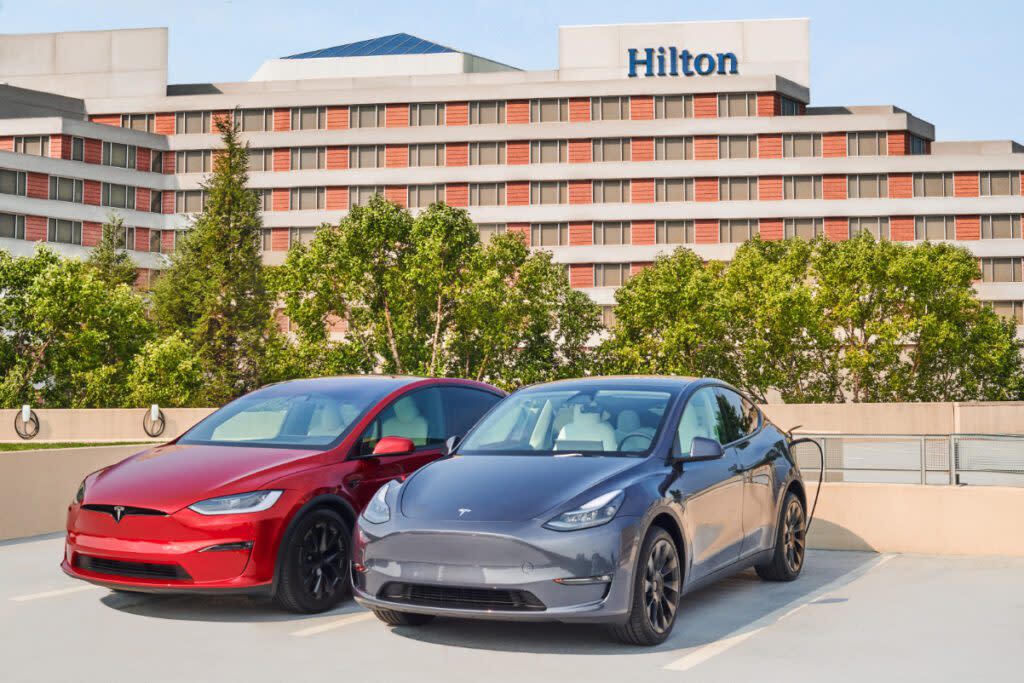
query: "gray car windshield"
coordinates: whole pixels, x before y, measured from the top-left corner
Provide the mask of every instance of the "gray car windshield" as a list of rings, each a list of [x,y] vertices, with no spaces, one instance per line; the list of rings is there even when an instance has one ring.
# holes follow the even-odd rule
[[[570,390],[553,388],[532,390],[514,394],[503,401],[474,428],[457,450],[460,455],[506,454],[513,455],[546,455],[559,456],[576,455],[639,456],[649,452],[664,420],[667,407],[674,394],[667,391],[611,388],[591,390]]]

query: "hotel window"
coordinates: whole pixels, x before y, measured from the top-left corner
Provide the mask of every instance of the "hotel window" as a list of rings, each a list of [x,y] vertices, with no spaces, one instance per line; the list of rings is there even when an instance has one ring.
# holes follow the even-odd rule
[[[607,96],[603,97],[591,97],[591,119],[594,121],[611,120],[629,120],[630,97],[626,96]]]
[[[163,158],[164,152],[159,150],[151,150],[150,167],[150,172],[157,173],[163,173]]]
[[[592,142],[592,161],[597,162],[610,161],[615,162],[630,161],[631,157],[631,140],[628,138],[608,138],[606,139],[594,139]]]
[[[909,143],[908,146],[908,154],[913,155],[923,155],[928,153],[928,141],[916,135],[910,134],[908,136]]]
[[[311,242],[315,236],[316,228],[314,227],[295,227],[289,229],[289,247],[301,244],[307,244]]]
[[[291,130],[317,130],[326,128],[326,107],[298,107],[291,109]]]
[[[794,99],[784,96],[779,96],[780,106],[780,116],[796,116],[801,115],[801,103]]]
[[[444,125],[445,121],[445,103],[414,103],[410,105],[410,126],[433,126]]]
[[[354,105],[350,106],[350,127],[355,128],[366,128],[383,127],[385,122],[385,106],[381,104],[368,104],[364,105]]]
[[[719,159],[750,159],[757,158],[757,135],[733,135],[731,136],[719,136]]]
[[[175,193],[175,205],[176,213],[197,213],[202,211],[205,205],[205,193],[201,190],[187,190],[183,191],[179,191]]]
[[[273,131],[273,109],[244,109],[239,112],[238,119],[241,132],[258,132]]]
[[[1019,214],[989,215],[981,216],[981,239],[1015,239],[1021,237],[1021,217]]]
[[[820,218],[789,218],[784,220],[784,236],[789,239],[793,237],[810,240],[823,234],[823,220]]]
[[[673,202],[694,201],[694,180],[691,178],[663,178],[655,180],[655,202]]]
[[[262,212],[273,211],[273,190],[269,188],[254,189],[253,191],[257,196],[260,205],[260,209]]]
[[[693,100],[692,95],[667,95],[655,96],[654,101],[654,113],[656,119],[674,119],[689,118],[693,116]]]
[[[326,147],[301,147],[301,148],[291,148],[291,170],[312,170],[325,168],[326,151]]]
[[[543,140],[530,142],[530,163],[565,163],[567,158],[567,142],[559,140]]]
[[[324,208],[325,202],[325,188],[321,187],[301,187],[290,189],[290,210],[320,210]]]
[[[178,112],[176,115],[176,134],[201,134],[210,132],[211,117],[209,112]]]
[[[25,239],[25,217],[21,215],[17,215],[0,213],[0,237],[14,239]]]
[[[594,287],[614,287],[623,285],[630,277],[630,263],[605,263],[603,264],[594,264]]]
[[[693,221],[687,220],[669,220],[667,221],[657,221],[655,227],[656,244],[676,244],[695,243],[694,225]]]
[[[878,156],[887,154],[887,134],[884,132],[849,132],[848,137],[847,152],[848,156]]]
[[[350,168],[381,168],[385,166],[385,147],[382,145],[362,145],[350,147],[349,160]]]
[[[49,152],[49,136],[19,136],[14,138],[14,152],[22,154],[40,156],[48,156]]]
[[[498,183],[471,183],[469,186],[469,202],[470,206],[496,206],[505,204],[505,184],[502,182]]]
[[[84,161],[84,139],[80,137],[71,137],[71,148],[70,159],[73,161]]]
[[[693,159],[693,142],[692,137],[662,137],[660,138],[655,138],[655,160],[659,161],[672,160],[688,160]]]
[[[913,193],[914,197],[950,197],[954,196],[953,173],[917,173],[913,175]]]
[[[552,99],[535,99],[530,101],[530,119],[532,123],[541,122],[550,122],[567,121],[568,117],[568,99]]]
[[[469,144],[469,165],[492,165],[505,163],[506,142],[475,142]]]
[[[150,195],[150,204],[149,211],[153,213],[162,213],[163,207],[163,192],[159,190],[151,190]]]
[[[129,209],[135,209],[135,188],[133,187],[119,184],[103,183],[101,203],[104,206]]]
[[[153,132],[154,126],[154,114],[121,114],[121,127],[144,132]]]
[[[548,247],[568,245],[568,223],[538,223],[531,225],[531,246],[536,247]]]
[[[631,243],[631,223],[627,221],[615,221],[613,222],[595,222],[593,225],[593,244],[598,245],[627,245]]]
[[[445,198],[445,186],[442,184],[430,184],[428,185],[412,185],[408,187],[408,206],[411,208],[426,207],[436,202],[443,202]]]
[[[615,307],[612,305],[601,305],[601,324],[606,330],[611,328],[616,324]]]
[[[24,196],[26,195],[26,172],[0,169],[0,193],[5,194]]]
[[[812,157],[818,157],[822,156],[822,144],[821,135],[817,133],[799,133],[795,134],[783,134],[783,156],[789,158]]]
[[[624,203],[630,201],[630,180],[595,180],[592,184],[592,199],[593,203]]]
[[[212,159],[212,154],[211,150],[188,150],[176,152],[176,173],[204,173],[210,171]]]
[[[757,115],[757,95],[754,93],[721,93],[718,97],[718,117],[748,117]]]
[[[409,165],[415,167],[431,167],[444,165],[445,148],[445,144],[414,144],[409,146]]]
[[[861,174],[859,175],[851,175],[847,177],[848,189],[848,198],[852,199],[865,198],[886,198],[888,195],[888,178],[887,174]]]
[[[125,226],[123,230],[115,236],[115,247],[122,249],[135,250],[135,227],[129,226]]]
[[[49,198],[52,200],[80,203],[83,201],[83,181],[75,179],[65,178],[50,176],[49,181]]]
[[[980,192],[981,196],[1000,196],[1021,195],[1021,174],[1017,171],[1005,171],[1001,172],[980,172]]]
[[[566,181],[535,181],[530,183],[530,204],[534,205],[549,204],[562,204],[567,203],[568,195]]]
[[[266,228],[261,230],[262,242],[261,248],[264,252],[273,250],[273,230]]]
[[[915,218],[915,240],[951,240],[955,239],[955,221],[953,216],[919,216]]]
[[[350,207],[367,205],[375,195],[383,195],[384,191],[383,186],[369,185],[363,185],[361,186],[351,186],[349,189],[349,201]]]
[[[758,222],[755,220],[719,220],[719,238],[721,243],[742,243],[752,238],[758,234]]]
[[[757,199],[757,177],[724,177],[719,179],[719,201],[744,201]]]
[[[149,251],[153,253],[163,253],[163,238],[162,240],[163,231],[152,229],[149,232]]]
[[[479,231],[481,243],[486,244],[490,242],[492,238],[506,232],[506,224],[502,223],[484,223],[477,226]]]
[[[1019,325],[1024,324],[1024,301],[992,301],[986,302],[997,315],[1012,321]]]
[[[876,240],[890,240],[890,225],[888,217],[850,217],[848,221],[849,237],[852,238],[861,232],[868,232],[874,236]]]
[[[469,122],[472,125],[485,124],[501,124],[505,123],[505,111],[506,105],[505,101],[496,100],[498,101],[475,101],[469,103]]]
[[[124,168],[135,168],[137,150],[135,146],[124,144],[108,142],[103,142],[101,162],[103,165]]]
[[[1022,282],[1022,261],[1020,257],[1004,258],[981,258],[982,282]]]
[[[273,170],[273,150],[268,148],[250,148],[248,152],[248,170],[251,172],[264,172]]]
[[[784,178],[784,198],[788,200],[813,199],[822,199],[822,176],[788,176]]]
[[[81,221],[75,221],[50,218],[48,221],[48,228],[47,241],[72,244],[82,244],[82,225]]]

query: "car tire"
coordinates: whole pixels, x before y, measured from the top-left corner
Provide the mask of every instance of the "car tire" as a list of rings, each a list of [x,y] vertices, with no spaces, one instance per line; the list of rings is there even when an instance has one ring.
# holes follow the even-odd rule
[[[276,604],[286,610],[298,613],[316,613],[330,610],[351,594],[351,575],[350,570],[351,534],[350,527],[340,515],[332,510],[322,508],[313,510],[301,518],[285,541],[286,546],[280,556],[279,579],[274,598]]]
[[[784,582],[795,580],[800,574],[804,564],[806,545],[806,514],[803,503],[795,493],[791,491],[786,495],[780,515],[773,555],[769,562],[755,566],[756,573],[764,580]]]
[[[378,619],[387,624],[394,626],[419,626],[427,624],[434,620],[434,615],[404,612],[385,609],[374,609],[373,612]]]
[[[659,527],[652,527],[647,533],[641,546],[634,574],[633,598],[628,619],[625,623],[611,626],[611,633],[618,640],[624,643],[643,646],[653,646],[663,643],[669,636],[676,621],[682,586],[682,563],[674,540],[668,532]]]

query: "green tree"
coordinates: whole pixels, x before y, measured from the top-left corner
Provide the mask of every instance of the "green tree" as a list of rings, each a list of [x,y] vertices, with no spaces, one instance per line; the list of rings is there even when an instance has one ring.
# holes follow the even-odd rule
[[[260,255],[261,220],[257,194],[247,188],[248,146],[240,142],[237,125],[218,117],[217,126],[224,148],[215,152],[214,171],[203,185],[206,195],[205,209],[193,218],[191,227],[170,259],[170,264],[157,281],[152,295],[157,322],[166,334],[180,329],[194,347],[204,372],[205,400],[213,404],[220,404],[261,385],[266,348],[275,334],[272,305],[273,297],[266,283]]]
[[[119,284],[134,285],[136,278],[136,265],[122,244],[125,233],[123,220],[117,213],[112,213],[102,227],[102,235],[99,244],[93,248],[87,260],[88,264],[94,268],[99,278],[111,286],[115,286]]]
[[[100,278],[95,269],[81,261],[62,259],[42,246],[30,257],[14,258],[0,251],[0,374],[0,403],[10,408],[25,403],[49,407],[110,407],[119,405],[123,399],[128,362],[151,336],[152,330],[146,316],[142,298],[125,284],[111,285]]]
[[[126,397],[125,405],[135,407],[156,404],[167,407],[199,407],[204,405],[204,370],[190,341],[181,332],[175,332],[167,336],[147,342],[131,362],[127,383],[129,390]]]

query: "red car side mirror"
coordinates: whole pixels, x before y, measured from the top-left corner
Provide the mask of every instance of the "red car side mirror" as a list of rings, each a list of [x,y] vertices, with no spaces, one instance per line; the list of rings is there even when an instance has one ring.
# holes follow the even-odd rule
[[[404,437],[394,436],[385,436],[378,441],[372,452],[374,456],[385,455],[402,455],[412,453],[415,449],[415,445],[412,440]]]

